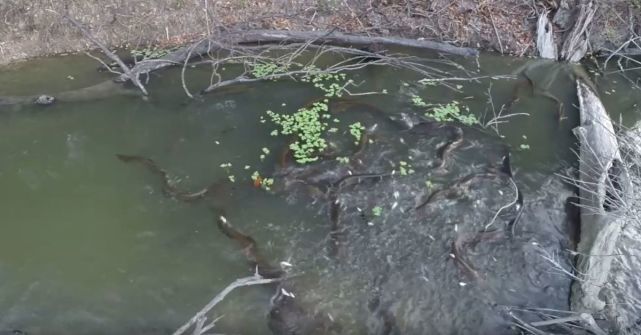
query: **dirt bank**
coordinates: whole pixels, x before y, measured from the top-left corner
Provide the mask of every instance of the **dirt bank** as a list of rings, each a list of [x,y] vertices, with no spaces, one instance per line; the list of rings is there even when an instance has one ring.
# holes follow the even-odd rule
[[[0,64],[32,57],[94,48],[78,31],[56,13],[66,12],[87,25],[98,39],[112,46],[140,47],[151,44],[174,45],[183,43],[204,35],[207,31],[258,29],[337,30],[353,33],[372,35],[391,35],[442,41],[461,46],[467,46],[519,56],[533,55],[537,12],[549,9],[551,18],[560,10],[554,29],[561,35],[571,23],[574,0],[306,0],[114,0],[1,0],[0,5]],[[598,3],[599,8],[592,28],[591,45],[593,50],[608,49],[613,50],[638,32],[641,15],[641,0],[603,0]]]

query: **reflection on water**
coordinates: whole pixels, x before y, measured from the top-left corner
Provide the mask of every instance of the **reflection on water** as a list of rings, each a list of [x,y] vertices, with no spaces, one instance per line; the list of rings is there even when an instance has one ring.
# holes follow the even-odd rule
[[[230,94],[213,94],[200,101],[188,101],[180,89],[176,70],[165,71],[152,80],[150,102],[129,95],[96,101],[60,104],[45,108],[28,106],[0,109],[0,209],[0,330],[21,329],[31,334],[162,334],[171,332],[232,280],[251,273],[237,247],[216,229],[213,208],[224,208],[230,220],[257,240],[268,259],[293,261],[295,267],[318,273],[308,289],[310,300],[324,295],[318,306],[349,314],[342,316],[349,329],[379,329],[377,314],[395,317],[398,329],[410,334],[418,327],[433,327],[446,311],[459,314],[442,319],[466,333],[471,322],[465,318],[466,299],[477,297],[493,312],[470,315],[501,315],[499,304],[508,302],[527,304],[527,298],[544,290],[550,306],[565,308],[568,279],[550,277],[529,249],[537,243],[555,250],[566,242],[563,203],[569,193],[554,175],[572,164],[571,148],[575,142],[570,131],[577,120],[572,80],[562,73],[549,89],[565,106],[566,118],[557,124],[555,101],[523,90],[514,95],[517,80],[462,82],[461,92],[401,84],[419,79],[388,69],[366,69],[356,75],[364,91],[387,89],[388,96],[362,97],[362,101],[396,118],[402,113],[416,113],[408,102],[408,94],[418,94],[429,102],[442,103],[458,100],[481,118],[510,105],[511,112],[530,114],[512,118],[500,127],[501,139],[487,132],[469,139],[452,161],[465,168],[460,173],[433,179],[435,186],[446,185],[461,177],[465,169],[472,169],[490,154],[482,149],[489,139],[511,148],[515,175],[526,197],[525,211],[515,241],[480,244],[468,256],[479,269],[496,277],[489,287],[461,279],[461,273],[448,258],[456,219],[463,230],[481,214],[474,211],[474,203],[439,205],[429,210],[432,228],[403,230],[398,222],[393,230],[379,230],[378,242],[362,238],[365,227],[349,226],[355,241],[346,240],[347,264],[334,268],[325,255],[329,228],[325,202],[321,198],[296,198],[296,193],[278,192],[271,194],[252,187],[250,176],[254,170],[267,175],[277,173],[286,140],[269,136],[273,126],[259,121],[266,109],[291,112],[320,94],[309,87],[285,82],[267,83]],[[0,69],[0,89],[10,95],[36,94],[54,84],[59,92],[100,82],[93,63],[73,57],[39,60],[19,69]],[[226,316],[220,321],[220,332],[255,334],[268,333],[266,319],[272,290],[267,287],[249,287],[233,293],[215,312]],[[165,198],[156,175],[116,160],[117,153],[151,156],[182,189],[195,190],[233,175],[237,181],[196,205]],[[417,183],[426,183],[420,165],[429,161],[440,139],[428,137],[415,143],[417,174],[404,185],[393,179],[377,184],[360,184],[343,196],[357,207],[376,206],[372,201],[388,201],[388,190],[404,190],[410,195]],[[510,72],[522,66],[523,61],[488,56],[480,59],[480,75]],[[366,107],[356,107],[341,115],[346,124],[359,120],[371,124]],[[394,142],[403,130],[387,128],[380,143],[390,140],[391,160],[399,160],[398,143]],[[538,277],[509,281],[520,267],[531,267],[521,275],[542,274]],[[196,82],[207,77],[207,72],[195,70],[190,74]],[[366,303],[378,289],[377,302],[368,312]],[[415,255],[398,263],[408,245]],[[404,217],[378,218],[386,224]],[[55,78],[43,87],[41,75]],[[268,148],[271,153],[261,160],[262,148]],[[510,187],[498,188],[509,198]],[[500,201],[482,193],[475,197]],[[332,288],[330,280],[344,284]],[[418,275],[408,280],[410,269]],[[501,283],[510,283],[514,286],[496,287]],[[536,75],[545,75],[545,66]],[[349,297],[340,294],[352,289]],[[537,282],[535,289],[525,284]]]

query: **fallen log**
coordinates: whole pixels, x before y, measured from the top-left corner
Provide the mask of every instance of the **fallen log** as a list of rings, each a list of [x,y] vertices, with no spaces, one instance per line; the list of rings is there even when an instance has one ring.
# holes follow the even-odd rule
[[[97,84],[79,89],[52,94],[42,94],[26,96],[0,96],[0,108],[4,106],[21,105],[33,104],[38,105],[50,105],[54,103],[65,102],[74,102],[98,100],[114,96],[123,95],[136,96],[140,93],[109,80]]]
[[[598,7],[590,0],[582,0],[578,6],[578,13],[574,19],[574,23],[571,30],[565,35],[561,49],[559,50],[555,41],[553,27],[548,18],[548,12],[544,12],[540,14],[537,24],[537,33],[536,46],[540,58],[560,60],[576,63],[580,61],[586,54],[588,50],[589,38],[591,24]],[[568,13],[569,9],[563,9],[564,12]],[[558,22],[555,16],[555,23],[559,23]]]
[[[473,57],[478,56],[479,52],[475,49],[455,46],[438,42],[395,37],[361,36],[336,32],[308,31],[252,30],[252,31],[230,33],[216,37],[216,39],[204,39],[170,53],[158,59],[144,60],[138,63],[131,69],[131,73],[136,76],[164,68],[181,64],[192,58],[218,51],[225,50],[234,45],[288,43],[335,44],[346,46],[361,47],[382,44],[416,48],[445,53],[458,56]],[[119,78],[123,81],[129,80],[129,75],[124,72]]]
[[[641,334],[641,291],[639,285],[639,270],[641,266],[641,194],[639,190],[641,186],[641,123],[637,123],[632,129],[621,129],[617,135],[625,165],[631,181],[632,186],[631,197],[628,201],[624,215],[626,221],[621,233],[614,256],[616,260],[612,265],[610,277],[606,285],[607,293],[605,298],[607,304],[605,314],[614,325],[614,334]]]
[[[577,249],[576,277],[572,286],[571,301],[571,309],[578,312],[594,313],[603,310],[606,305],[602,298],[601,292],[608,279],[613,258],[606,256],[614,253],[621,230],[625,220],[621,214],[628,198],[631,186],[621,155],[618,142],[610,119],[603,105],[593,90],[581,80],[576,81],[580,107],[580,125],[573,131],[580,141],[579,164],[579,175],[576,185],[579,189],[581,218],[581,234]]]

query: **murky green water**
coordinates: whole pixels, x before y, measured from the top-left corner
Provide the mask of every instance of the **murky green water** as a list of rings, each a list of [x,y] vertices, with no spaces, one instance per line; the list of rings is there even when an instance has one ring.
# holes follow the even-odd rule
[[[0,331],[20,329],[31,334],[170,334],[233,279],[251,274],[236,245],[217,231],[213,207],[224,208],[230,220],[251,233],[271,260],[290,260],[325,240],[327,233],[326,218],[306,206],[288,204],[285,194],[271,194],[252,187],[250,175],[256,170],[268,175],[276,170],[286,140],[269,136],[273,126],[259,120],[266,110],[293,111],[320,94],[306,85],[286,82],[266,83],[249,87],[237,93],[212,94],[199,101],[191,101],[182,93],[177,69],[152,75],[150,101],[130,96],[119,96],[97,101],[58,104],[48,107],[28,106],[0,108]],[[539,201],[541,184],[573,164],[571,129],[578,121],[575,92],[569,75],[560,73],[548,90],[564,103],[565,117],[559,124],[555,115],[556,102],[523,89],[511,112],[530,114],[515,117],[499,128],[504,142],[512,148],[514,168],[519,181],[528,192],[526,200]],[[406,92],[413,92],[432,102],[446,103],[457,99],[479,117],[492,114],[487,94],[491,95],[495,110],[512,101],[516,80],[461,82],[462,93],[438,87],[415,88],[401,84],[419,79],[392,69],[367,69],[354,75],[357,81],[365,80],[363,91],[387,89],[390,94],[360,98],[394,117],[411,108]],[[70,56],[26,62],[0,69],[0,95],[52,94],[101,82],[108,76],[95,73],[95,64],[84,57]],[[214,312],[225,315],[218,328],[222,333],[268,334],[266,316],[272,291],[265,286],[238,289]],[[124,164],[114,157],[119,153],[149,156],[179,181],[180,188],[196,190],[232,174],[237,182],[202,202],[192,205],[167,198],[160,190],[160,180],[140,166]],[[641,99],[619,78],[598,80],[610,94],[602,95],[607,108],[630,122]],[[480,70],[472,63],[465,65],[480,75],[508,74],[526,61],[485,55],[480,60]],[[562,208],[533,207],[538,209],[522,224],[556,220]],[[534,70],[533,81],[542,80],[559,65],[547,65]],[[193,70],[190,76],[195,89],[209,76],[206,71]],[[566,240],[565,231],[557,231],[551,239]],[[261,161],[262,148],[272,151]],[[231,169],[220,168],[222,163],[232,163]]]

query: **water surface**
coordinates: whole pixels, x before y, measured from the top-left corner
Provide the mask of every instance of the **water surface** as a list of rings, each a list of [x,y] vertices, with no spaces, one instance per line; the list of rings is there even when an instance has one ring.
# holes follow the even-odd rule
[[[260,121],[266,110],[292,112],[321,93],[301,83],[275,82],[256,84],[231,93],[212,94],[191,102],[180,89],[179,71],[174,69],[152,75],[149,101],[133,96],[118,96],[96,101],[56,104],[46,108],[28,105],[0,108],[0,226],[0,331],[20,329],[31,334],[170,334],[232,280],[251,273],[236,245],[219,232],[213,220],[221,207],[232,222],[257,240],[266,256],[276,262],[286,259],[301,269],[321,272],[332,267],[324,253],[329,229],[324,204],[283,192],[270,193],[252,187],[250,176],[254,170],[268,176],[279,171],[280,154],[288,142],[269,135],[274,126]],[[482,119],[510,103],[512,112],[530,114],[513,118],[499,128],[501,138],[489,129],[479,129],[478,143],[493,141],[510,147],[514,172],[527,200],[515,242],[478,247],[474,258],[481,268],[498,270],[502,281],[517,273],[521,264],[507,263],[508,259],[497,256],[502,265],[484,265],[485,255],[519,253],[538,242],[556,252],[571,246],[563,203],[572,191],[555,176],[574,165],[572,128],[578,121],[572,77],[562,71],[548,89],[564,104],[564,119],[558,122],[554,100],[524,90],[514,92],[521,79],[463,82],[460,92],[438,87],[413,86],[418,78],[392,69],[366,69],[354,75],[364,91],[388,90],[389,94],[359,98],[397,120],[402,113],[419,113],[408,101],[412,93],[437,104],[458,100]],[[98,83],[109,77],[95,72],[95,64],[85,57],[71,56],[34,60],[0,69],[0,92],[5,95],[53,94]],[[424,264],[440,264],[449,281],[430,282],[430,288],[415,295],[437,307],[461,296],[482,296],[482,287],[471,281],[466,292],[460,271],[447,256],[454,228],[443,226],[446,219],[433,221],[436,247],[420,250],[435,258]],[[218,327],[221,332],[256,334],[268,333],[266,318],[272,291],[268,286],[238,289],[214,313],[225,316]],[[193,205],[167,198],[160,190],[160,180],[140,166],[125,164],[114,157],[119,153],[140,155],[152,158],[176,180],[181,188],[195,190],[233,175],[235,181],[206,200]],[[373,258],[322,277],[311,295],[336,294],[325,284],[332,278],[345,284],[345,290],[354,290],[353,274],[365,279],[377,277]],[[604,102],[613,115],[624,114],[639,103],[638,95],[627,94],[621,78],[597,80],[606,92]],[[480,58],[480,69],[472,62],[464,64],[478,75],[511,74],[528,61],[487,55]],[[548,306],[567,309],[568,278],[547,273],[549,269],[537,265],[542,287],[553,297]],[[412,298],[388,283],[381,299],[398,317],[407,308],[406,320],[415,320]],[[401,243],[373,244],[373,249],[366,248],[358,237],[349,249],[358,261],[358,252],[395,255],[407,247]],[[472,220],[470,207],[449,206],[436,213],[444,217],[460,214],[463,227]],[[365,331],[364,317],[357,311],[345,316],[353,330]],[[188,74],[195,91],[208,77],[206,70],[193,70]],[[368,107],[355,107],[343,122],[367,120]],[[483,159],[477,151],[461,152],[458,160],[473,166]],[[322,305],[337,308],[355,307],[341,302],[346,297],[337,294]],[[447,323],[465,333],[470,322],[450,315]],[[534,82],[555,71],[555,65],[541,65],[535,72]],[[520,301],[527,304],[528,283],[515,281]],[[381,235],[398,242],[408,237],[394,230]],[[408,280],[407,286],[421,291],[419,275]],[[382,192],[400,186],[392,183],[369,192]],[[402,135],[390,130],[383,136],[390,141]],[[440,181],[444,185],[462,176],[454,174]],[[436,289],[445,292],[443,297],[431,295]],[[263,147],[272,152],[261,159]],[[323,264],[324,269],[307,264]],[[220,167],[231,162],[231,168]]]

